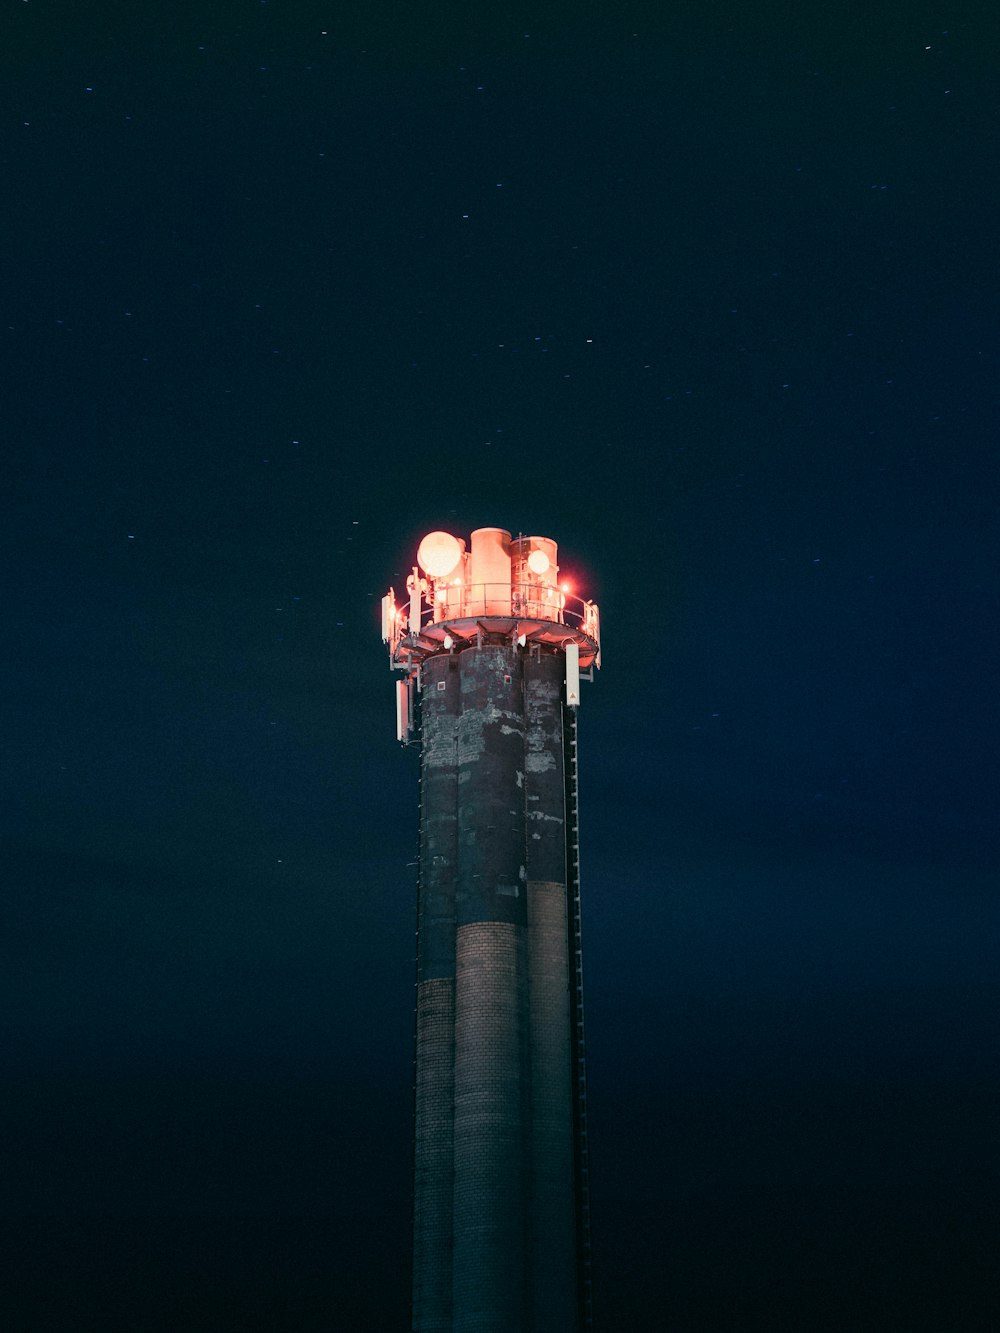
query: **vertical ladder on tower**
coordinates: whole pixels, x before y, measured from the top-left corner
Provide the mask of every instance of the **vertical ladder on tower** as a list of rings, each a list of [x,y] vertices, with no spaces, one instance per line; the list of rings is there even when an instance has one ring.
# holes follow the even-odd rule
[[[576,1179],[578,1239],[578,1268],[580,1327],[586,1333],[593,1329],[589,1153],[587,1125],[587,1093],[584,1030],[582,935],[581,918],[579,824],[579,795],[576,709],[568,706],[563,708],[564,764],[566,795],[567,881],[570,955],[571,959],[571,1004],[574,1110],[576,1122]]]

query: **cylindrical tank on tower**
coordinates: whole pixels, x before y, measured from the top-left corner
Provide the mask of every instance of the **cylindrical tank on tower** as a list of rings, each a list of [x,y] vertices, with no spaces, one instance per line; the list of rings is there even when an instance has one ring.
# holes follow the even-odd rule
[[[509,615],[511,611],[511,533],[499,528],[479,528],[471,534],[471,552],[470,571],[472,614],[487,615]]]
[[[558,585],[557,543],[549,537],[517,537],[511,544],[512,589],[515,607],[530,615],[560,620],[561,596]]]

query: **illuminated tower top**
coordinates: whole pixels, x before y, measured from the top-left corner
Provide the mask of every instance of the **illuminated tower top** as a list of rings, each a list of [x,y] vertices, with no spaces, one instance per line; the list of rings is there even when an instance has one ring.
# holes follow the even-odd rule
[[[382,639],[388,644],[392,669],[405,673],[397,685],[397,736],[405,744],[412,729],[412,691],[419,682],[421,666],[431,656],[490,641],[513,641],[523,648],[532,643],[566,655],[566,704],[578,706],[581,671],[593,680],[593,668],[601,665],[599,610],[594,602],[576,597],[568,583],[560,583],[556,542],[547,537],[512,536],[504,529],[488,527],[473,531],[469,543],[444,531],[432,531],[419,543],[415,564],[405,583],[409,599],[400,607],[392,587],[382,600]]]

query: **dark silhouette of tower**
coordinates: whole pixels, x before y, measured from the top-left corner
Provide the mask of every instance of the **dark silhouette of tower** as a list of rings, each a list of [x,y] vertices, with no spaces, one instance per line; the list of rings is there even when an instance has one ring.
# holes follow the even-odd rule
[[[408,583],[409,602],[398,608],[392,589],[383,601],[382,629],[397,681],[397,736],[404,744],[419,740],[421,752],[416,1012],[412,1328],[416,1333],[576,1333],[591,1327],[587,1142],[579,883],[576,713],[582,672],[600,665],[598,609],[558,584],[555,542],[487,527],[473,533],[470,544],[440,531],[423,538]]]

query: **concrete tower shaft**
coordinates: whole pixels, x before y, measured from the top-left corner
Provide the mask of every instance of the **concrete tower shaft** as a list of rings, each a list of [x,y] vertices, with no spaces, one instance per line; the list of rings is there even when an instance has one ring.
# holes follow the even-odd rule
[[[568,869],[564,710],[562,699],[564,664],[558,655],[528,650],[524,660],[526,856],[527,881],[530,1114],[531,1277],[533,1329],[573,1329],[577,1327],[577,1252],[587,1238],[577,1234],[575,1112],[573,1097],[574,1031],[577,1010],[582,1024],[582,1004],[575,1005],[571,973],[571,914]]]
[[[517,654],[502,645],[463,649],[458,658],[462,707],[457,736],[459,799],[456,914],[455,1096],[454,1101],[454,1329],[525,1328],[527,1296],[525,1286],[529,1108],[527,1005],[527,909],[525,847],[523,679]]]
[[[411,575],[409,609],[400,613],[391,592],[383,605],[383,629],[396,666],[406,673],[397,702],[401,739],[422,742],[416,1017],[412,1329],[421,1333],[574,1333],[590,1327],[578,885],[576,880],[575,711],[565,700],[578,698],[577,660],[598,661],[597,614],[592,604],[571,624],[548,584],[533,583],[529,597],[502,583],[480,590],[453,582],[455,568],[468,568],[464,542],[437,532],[420,544],[430,580]],[[473,533],[470,558],[511,579],[554,572],[555,544],[547,539],[511,539],[501,529]],[[479,614],[435,619],[442,605]],[[435,584],[444,578],[448,591],[442,599]]]
[[[457,728],[461,709],[456,661],[444,655],[426,663],[422,721],[421,783],[415,1057],[413,1293],[414,1329],[451,1330],[452,1290],[455,970],[455,912],[458,824]]]

